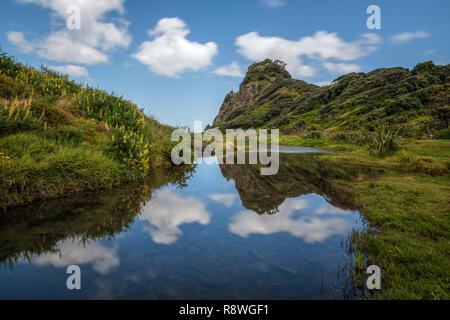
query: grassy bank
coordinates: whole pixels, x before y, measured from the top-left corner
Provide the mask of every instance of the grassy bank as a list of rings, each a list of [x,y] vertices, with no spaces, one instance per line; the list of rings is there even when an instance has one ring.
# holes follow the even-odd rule
[[[375,264],[381,267],[383,292],[374,296],[376,298],[399,299],[450,299],[449,279],[450,275],[450,181],[449,177],[450,159],[450,140],[406,140],[402,149],[383,157],[370,155],[369,147],[338,143],[329,140],[305,139],[294,137],[282,137],[281,142],[286,144],[333,149],[338,151],[316,157],[317,161],[322,162],[341,168],[354,168],[356,163],[359,169],[352,180],[336,178],[332,181],[335,189],[353,195],[353,201],[361,211],[364,217],[376,231],[354,232],[349,241],[366,256],[368,265]],[[378,174],[366,174],[369,172]]]
[[[156,169],[165,169],[170,167],[170,152],[172,145],[169,139],[170,127],[162,125],[148,116],[134,104],[118,96],[71,81],[68,76],[59,74],[43,67],[39,70],[19,63],[13,58],[0,51],[0,206],[4,208],[29,203],[33,201],[66,196],[81,191],[109,187],[128,181],[144,177]]]

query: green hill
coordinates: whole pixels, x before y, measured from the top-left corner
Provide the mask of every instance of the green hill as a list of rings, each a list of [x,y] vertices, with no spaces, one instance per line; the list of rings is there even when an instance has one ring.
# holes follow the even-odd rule
[[[361,131],[362,130],[372,131],[381,126],[403,124],[414,137],[432,133],[445,137],[449,136],[450,110],[447,93],[450,85],[450,65],[442,66],[435,65],[431,62],[421,63],[411,70],[399,67],[378,69],[368,73],[352,73],[339,77],[328,86],[320,87],[298,80],[292,79],[283,62],[268,59],[250,66],[238,92],[229,92],[212,126],[223,128],[279,128],[283,134],[302,136],[306,138],[331,138],[343,132]]]
[[[5,207],[28,203],[35,200],[52,198],[72,194],[79,191],[108,187],[143,177],[158,169],[170,168],[170,153],[172,146],[170,139],[171,127],[162,125],[148,116],[134,104],[118,96],[71,81],[68,76],[59,74],[42,66],[40,70],[18,63],[15,59],[0,50],[0,206]]]

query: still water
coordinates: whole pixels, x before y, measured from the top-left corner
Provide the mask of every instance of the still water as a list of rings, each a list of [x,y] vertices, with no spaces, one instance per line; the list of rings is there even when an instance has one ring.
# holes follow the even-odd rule
[[[0,299],[45,299],[49,298],[66,299],[342,299],[345,280],[344,268],[346,261],[345,239],[352,230],[364,226],[359,213],[351,208],[344,196],[333,192],[326,178],[335,174],[336,168],[326,168],[315,163],[313,153],[317,151],[307,148],[281,148],[280,169],[276,176],[260,176],[258,167],[249,165],[197,165],[194,169],[176,174],[170,178],[153,177],[150,182],[129,185],[113,190],[78,195],[70,198],[44,202],[8,211],[0,217]],[[66,268],[73,263],[81,267],[81,290],[68,290]]]

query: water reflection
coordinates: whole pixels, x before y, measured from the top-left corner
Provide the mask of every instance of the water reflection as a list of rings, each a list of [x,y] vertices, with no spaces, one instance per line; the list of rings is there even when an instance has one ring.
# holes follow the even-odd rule
[[[72,197],[47,201],[24,207],[11,209],[5,214],[0,214],[0,263],[12,269],[15,263],[21,260],[31,261],[33,257],[45,254],[59,256],[58,251],[60,244],[94,241],[107,238],[112,239],[126,230],[130,229],[144,204],[149,202],[152,197],[154,190],[170,183],[179,188],[186,186],[186,181],[192,176],[193,168],[181,168],[168,176],[155,176],[148,180],[134,183],[110,190],[79,194]]]
[[[200,165],[194,170],[182,170],[171,177],[154,177],[148,181],[121,187],[113,190],[82,194],[69,198],[35,204],[24,208],[18,208],[0,216],[0,262],[9,268],[0,268],[0,298],[47,298],[61,297],[72,298],[211,299],[277,299],[334,298],[342,297],[337,289],[343,285],[343,280],[337,277],[338,266],[344,264],[342,241],[351,229],[360,225],[359,216],[354,214],[349,196],[335,191],[329,179],[337,177],[346,178],[350,173],[315,162],[312,154],[280,154],[280,169],[276,176],[261,176],[258,166],[246,165]],[[80,264],[83,270],[83,290],[76,296],[65,289],[65,268],[70,264]]]
[[[33,259],[33,264],[40,266],[51,265],[55,267],[66,267],[73,264],[81,265],[82,264],[91,264],[93,269],[101,274],[105,275],[112,269],[120,264],[119,258],[117,254],[117,248],[110,248],[103,246],[91,241],[85,242],[80,238],[72,239],[67,239],[57,243],[52,253],[45,253]]]
[[[233,218],[229,228],[230,231],[243,237],[247,237],[252,234],[271,234],[279,232],[286,232],[295,237],[302,238],[306,243],[322,242],[335,234],[345,236],[352,228],[352,223],[347,219],[330,217],[328,218],[318,217],[314,213],[313,208],[309,207],[306,199],[302,198],[299,199],[288,199],[278,208],[278,212],[274,215],[264,215],[258,216],[253,211],[247,210],[241,212]]]
[[[218,193],[214,194],[208,195],[210,196],[208,197],[216,202],[221,204],[229,208],[233,205],[238,197],[238,195],[234,193],[225,193],[221,194]]]
[[[206,226],[210,221],[210,213],[207,211],[204,203],[198,199],[192,196],[186,197],[182,197],[172,190],[168,189],[163,189],[150,201],[143,207],[142,212],[138,219],[144,220],[149,223],[144,228],[150,235],[154,242],[162,244],[171,244],[177,241],[182,232],[179,227],[183,224],[196,222]]]
[[[337,176],[345,178],[352,174],[351,172],[346,172],[339,168],[331,166],[325,166],[324,163],[318,163],[314,160],[314,156],[310,154],[294,154],[292,152],[280,155],[280,166],[279,171],[276,175],[268,176],[261,176],[257,165],[230,165],[222,164],[220,167],[222,174],[227,180],[231,179],[235,181],[235,185],[241,200],[244,207],[259,214],[273,214],[279,212],[279,207],[288,198],[292,198],[311,193],[321,195],[327,198],[332,205],[346,209],[353,209],[351,200],[348,195],[336,192],[333,187],[329,182],[329,178],[333,178]]]

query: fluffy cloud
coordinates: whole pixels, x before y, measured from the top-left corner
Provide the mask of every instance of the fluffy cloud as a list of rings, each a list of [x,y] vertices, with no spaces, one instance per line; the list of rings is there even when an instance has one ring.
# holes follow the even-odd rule
[[[367,33],[361,35],[361,39],[360,42],[365,43],[370,45],[374,45],[382,43],[382,38],[378,35],[374,33]]]
[[[282,0],[262,0],[263,4],[268,7],[271,8],[277,8],[285,5],[285,2]]]
[[[344,74],[353,72],[357,72],[361,69],[359,65],[355,64],[340,63],[336,63],[324,62],[324,67],[329,71],[333,73],[344,73]]]
[[[244,75],[241,68],[238,63],[234,61],[229,65],[220,67],[214,70],[213,73],[219,75],[223,76],[238,77],[243,77]]]
[[[12,32],[8,33],[8,39],[20,49],[26,48],[29,52],[33,50],[41,57],[58,62],[73,63],[90,65],[108,62],[108,52],[117,48],[127,48],[131,42],[131,36],[127,33],[128,22],[120,18],[116,23],[107,21],[111,12],[115,12],[121,15],[124,13],[123,4],[124,0],[99,0],[95,1],[75,0],[18,0],[19,2],[36,4],[51,10],[55,23],[58,27],[51,33],[43,39],[36,39],[30,42],[26,40],[22,33]],[[68,8],[73,5],[80,7],[81,25],[81,30],[70,30],[66,28],[66,19],[71,15],[67,13]]]
[[[217,44],[213,42],[201,43],[191,41],[186,38],[190,31],[185,22],[178,18],[164,18],[159,21],[154,29],[147,32],[153,39],[150,41],[146,41],[141,44],[137,52],[131,55],[136,59],[149,68],[151,72],[170,77],[177,77],[182,73],[190,70],[197,71],[207,67],[211,64],[213,58],[218,52]]]
[[[336,207],[329,205],[325,205],[327,206],[322,206],[317,209],[316,212],[317,214],[324,215],[342,215],[349,214],[351,211],[346,210]]]
[[[260,36],[257,32],[253,32],[237,37],[235,43],[238,48],[238,52],[246,58],[253,61],[259,61],[267,58],[284,60],[286,62],[288,71],[295,77],[312,77],[317,73],[314,67],[304,64],[302,60],[303,56],[310,59],[324,62],[328,59],[335,59],[345,61],[352,61],[367,55],[376,50],[375,44],[382,40],[378,36],[365,34],[357,41],[353,42],[346,42],[339,37],[336,33],[329,33],[325,31],[318,31],[312,36],[304,37],[297,41],[293,41],[278,37],[270,37]]]
[[[18,50],[22,53],[28,53],[32,51],[33,49],[33,45],[26,40],[24,34],[21,32],[8,32],[7,34],[7,38],[9,42],[10,42],[15,46],[16,46]]]
[[[416,32],[410,32],[400,33],[393,36],[391,36],[391,40],[395,43],[403,43],[411,41],[417,39],[430,37],[431,35],[428,33],[424,31],[420,31]]]
[[[177,241],[182,232],[179,227],[183,224],[197,222],[204,225],[210,224],[210,214],[207,210],[203,202],[193,197],[181,197],[175,192],[169,189],[164,189],[157,194],[153,200],[146,204],[142,210],[142,214],[139,219],[149,222],[145,229],[156,243],[163,244],[171,244]]]
[[[227,194],[213,194],[208,197],[215,201],[224,205],[229,208],[232,206],[238,196],[238,195],[234,193],[231,193]]]
[[[49,66],[49,68],[60,73],[64,74],[68,74],[69,76],[78,77],[86,77],[90,76],[86,68],[84,67],[73,65],[66,65],[62,66]]]
[[[271,234],[281,232],[287,232],[296,237],[302,238],[306,242],[311,243],[324,241],[332,235],[344,235],[351,230],[351,222],[343,218],[332,217],[320,218],[313,216],[307,214],[298,218],[294,217],[295,212],[307,208],[307,201],[303,199],[287,199],[279,208],[279,212],[273,215],[259,215],[251,211],[247,210],[241,212],[234,217],[229,227],[230,232],[243,237],[247,237],[252,234]]]
[[[106,274],[113,268],[119,265],[120,261],[117,255],[117,249],[105,247],[92,242],[85,243],[80,239],[68,239],[58,243],[56,247],[56,253],[46,253],[37,257],[33,260],[33,264],[38,265],[51,265],[55,267],[66,267],[73,264],[91,264],[94,270],[102,274]]]

